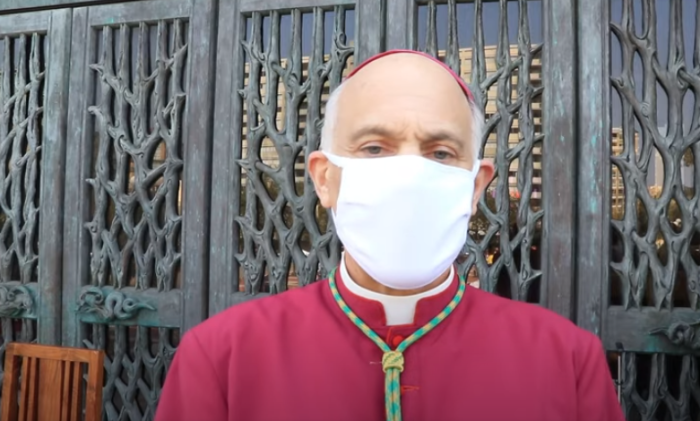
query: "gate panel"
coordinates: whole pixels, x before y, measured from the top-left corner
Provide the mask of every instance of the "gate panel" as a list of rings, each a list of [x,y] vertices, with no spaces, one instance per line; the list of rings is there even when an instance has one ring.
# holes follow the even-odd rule
[[[214,167],[212,234],[212,283],[210,287],[210,314],[216,313],[233,304],[307,284],[323,277],[338,263],[340,248],[326,213],[318,204],[311,180],[304,171],[305,156],[318,148],[324,105],[328,96],[352,67],[355,57],[370,55],[379,50],[380,38],[374,37],[359,41],[355,33],[371,35],[381,30],[380,1],[365,0],[358,10],[351,1],[313,1],[259,2],[224,0],[221,6],[220,28],[231,24],[233,31],[220,31],[217,82]]]
[[[67,176],[70,183],[66,193],[66,248],[72,252],[64,257],[64,344],[105,350],[106,385],[104,391],[105,417],[111,420],[137,420],[153,418],[166,370],[171,361],[181,333],[206,317],[208,234],[211,84],[214,55],[212,2],[208,0],[161,0],[76,9],[73,24]]]
[[[61,326],[60,311],[61,300],[60,279],[62,246],[63,188],[63,170],[65,137],[64,120],[67,107],[66,89],[71,13],[65,10],[40,12],[11,16],[0,16],[0,163],[0,276],[0,366],[4,360],[5,345],[12,341],[28,342],[59,343]],[[0,387],[2,386],[2,368],[0,367]]]
[[[574,161],[574,122],[570,120],[575,109],[573,36],[560,22],[573,22],[571,1],[468,1],[389,0],[387,13],[398,18],[388,20],[387,48],[406,48],[422,50],[444,61],[467,81],[485,114],[486,122],[481,142],[481,157],[492,160],[496,167],[496,178],[487,189],[479,204],[479,211],[472,219],[465,251],[469,257],[461,265],[462,274],[479,278],[481,288],[515,299],[539,303],[549,306],[567,317],[572,317],[574,184],[572,169]],[[561,42],[548,42],[555,37]],[[543,133],[554,136],[548,140]]]
[[[591,200],[590,213],[586,213],[580,237],[592,232],[592,240],[585,240],[603,253],[583,256],[592,264],[580,279],[600,280],[601,313],[592,311],[596,329],[602,315],[602,334],[606,348],[618,357],[621,400],[629,421],[649,419],[666,420],[696,419],[700,413],[698,378],[699,331],[700,219],[698,213],[700,152],[700,21],[696,2],[669,1],[611,0],[594,2],[582,6],[582,22],[601,22],[587,31],[592,47],[582,49],[581,63],[590,63],[583,70],[594,74],[586,91],[603,99],[591,98],[590,111],[582,118],[601,122],[581,144],[591,152],[591,165],[583,163],[581,175],[584,179],[598,178],[592,187],[582,187],[582,201],[587,195]]]

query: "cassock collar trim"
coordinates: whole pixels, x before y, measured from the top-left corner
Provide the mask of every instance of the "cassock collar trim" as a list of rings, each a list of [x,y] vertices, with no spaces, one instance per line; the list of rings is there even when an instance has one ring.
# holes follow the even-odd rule
[[[368,326],[374,330],[387,327],[386,317],[382,303],[359,296],[351,292],[346,286],[341,277],[340,270],[336,270],[335,275],[336,285],[341,296],[346,303],[360,319],[362,319]],[[459,277],[456,270],[454,270],[454,275],[449,287],[437,294],[423,298],[417,302],[413,324],[392,326],[392,328],[406,327],[411,326],[418,328],[428,323],[448,305],[458,290],[459,282]],[[338,311],[343,311],[338,308]],[[328,292],[330,295],[330,288]]]

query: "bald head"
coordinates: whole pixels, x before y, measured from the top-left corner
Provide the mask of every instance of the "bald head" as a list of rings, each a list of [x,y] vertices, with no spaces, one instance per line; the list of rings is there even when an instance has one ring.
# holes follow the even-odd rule
[[[367,155],[360,153],[362,144],[368,144],[372,156],[382,149],[382,154],[394,155],[402,152],[420,154],[432,159],[440,160],[449,165],[463,166],[470,169],[478,154],[483,128],[483,116],[477,106],[471,102],[453,75],[440,64],[422,55],[407,53],[396,53],[371,61],[334,91],[328,101],[321,142],[321,149],[343,155],[362,157]]]

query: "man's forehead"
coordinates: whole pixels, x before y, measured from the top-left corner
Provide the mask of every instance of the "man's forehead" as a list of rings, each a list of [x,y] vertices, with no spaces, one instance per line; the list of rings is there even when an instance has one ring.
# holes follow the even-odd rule
[[[398,58],[402,57],[418,59],[418,61],[424,61],[428,63],[436,65],[446,72],[458,84],[460,88],[470,101],[474,101],[473,94],[461,77],[454,72],[451,68],[441,61],[432,56],[418,51],[410,50],[390,50],[371,57],[363,62],[348,75],[346,80],[351,78],[367,67],[371,67],[371,65],[383,60],[385,61],[389,58]]]
[[[462,121],[471,114],[469,101],[462,81],[450,71],[445,70],[445,66],[430,56],[412,51],[406,53],[395,50],[372,58],[365,62],[344,81],[342,87],[343,93],[337,100],[343,110],[339,116],[343,123],[356,124],[367,119],[382,121],[395,121],[404,119],[411,115],[420,115],[423,121],[437,121],[442,124],[451,119]]]
[[[349,145],[366,138],[394,140],[407,138],[406,129],[412,138],[434,144],[436,140],[451,141],[460,145],[470,140],[471,111],[467,97],[456,85],[454,79],[440,67],[422,57],[397,54],[375,62],[363,72],[344,82],[344,92],[338,101],[343,111],[338,115],[336,133],[338,140]]]

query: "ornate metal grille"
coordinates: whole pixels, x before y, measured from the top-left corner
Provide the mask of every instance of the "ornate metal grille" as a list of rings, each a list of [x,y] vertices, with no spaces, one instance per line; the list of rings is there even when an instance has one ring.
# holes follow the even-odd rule
[[[624,1],[621,22],[612,22],[614,62],[621,61],[621,71],[612,77],[614,109],[617,98],[620,107],[621,134],[613,127],[613,177],[620,179],[624,188],[613,195],[613,220],[611,225],[614,240],[620,251],[613,256],[611,280],[620,290],[611,298],[626,308],[654,307],[661,310],[682,307],[698,308],[698,294],[695,283],[698,275],[696,234],[697,218],[692,211],[695,205],[696,155],[699,150],[700,122],[697,115],[683,115],[684,108],[695,111],[694,96],[700,88],[700,78],[696,73],[698,64],[696,56],[692,64],[686,63],[681,2],[671,2],[668,59],[658,56],[657,16],[650,3],[642,2],[642,29],[634,23],[633,1]],[[700,26],[694,33],[700,35]]]
[[[700,242],[697,199],[700,116],[700,7],[697,2],[677,0],[494,0],[114,0],[95,7],[90,0],[32,0],[30,7],[51,9],[26,13],[26,0],[1,0],[0,9],[0,357],[8,340],[20,340],[106,349],[105,419],[115,420],[150,419],[181,332],[232,304],[314,282],[337,263],[341,247],[304,171],[304,158],[317,147],[326,98],[355,63],[385,48],[418,48],[442,59],[468,81],[487,117],[481,156],[495,160],[498,175],[483,198],[471,226],[461,272],[479,276],[482,288],[513,298],[544,304],[600,335],[618,363],[622,404],[630,420],[690,420],[700,416],[698,385]]]
[[[44,103],[45,62],[45,49],[44,34],[32,33],[13,36],[0,36],[0,330],[2,338],[0,345],[0,361],[4,361],[4,352],[6,344],[12,341],[33,342],[36,338],[35,301],[37,296],[38,262],[40,173]],[[0,382],[2,379],[2,371],[0,367]]]
[[[246,20],[248,36],[242,41],[245,54],[245,83],[240,92],[243,101],[243,153],[238,163],[242,173],[240,205],[240,214],[236,219],[239,236],[239,246],[236,258],[240,265],[243,282],[235,289],[250,294],[283,292],[290,286],[305,285],[325,275],[338,261],[340,248],[325,211],[318,206],[312,182],[303,169],[304,158],[311,152],[317,150],[325,100],[351,66],[353,53],[352,40],[353,11],[344,5],[329,9],[315,8],[304,14],[299,8],[287,14],[276,11],[252,13]]]
[[[697,185],[700,180],[700,78],[700,14],[693,22],[695,28],[688,28],[683,15],[694,16],[697,5],[682,1],[659,2],[623,0],[611,3],[612,132],[611,137],[611,245],[609,289],[611,308],[609,318],[617,320],[617,343],[621,353],[621,398],[628,420],[681,420],[698,418],[700,411],[697,358],[691,355],[675,356],[670,354],[696,352],[700,346],[696,339],[700,250]]]
[[[179,331],[171,329],[111,325],[135,321],[140,312],[157,311],[156,306],[143,298],[139,291],[171,291],[180,288],[181,227],[183,114],[186,104],[186,81],[188,50],[188,22],[176,19],[172,21],[161,20],[152,24],[109,26],[94,29],[98,60],[89,66],[95,78],[95,104],[87,109],[94,119],[94,134],[92,174],[87,181],[92,191],[91,220],[84,225],[91,239],[89,284],[82,289],[78,302],[78,311],[87,315],[83,320],[98,323],[89,325],[84,343],[87,347],[107,350],[105,364],[107,373],[104,394],[106,417],[111,420],[138,420],[153,417],[166,368],[174,354]]]
[[[116,37],[109,26],[102,29],[99,62],[90,66],[98,78],[95,105],[88,109],[96,120],[93,176],[87,180],[93,191],[92,218],[86,225],[91,237],[92,248],[90,266],[93,286],[120,289],[129,286],[139,289],[155,288],[160,291],[178,288],[180,252],[178,238],[181,227],[181,178],[183,162],[181,155],[182,114],[186,98],[183,82],[187,52],[187,24],[176,19],[173,23],[161,21],[156,25],[141,24],[136,30],[122,24]],[[144,307],[135,302],[133,306],[100,307],[100,315],[107,320],[127,319]],[[85,290],[81,302],[93,310],[92,303],[108,302],[97,290]],[[132,38],[136,38],[134,55],[130,54]]]
[[[442,4],[433,0],[418,8],[418,48],[444,61],[468,82],[487,119],[482,140],[481,157],[494,160],[496,168],[496,177],[481,199],[478,213],[472,220],[465,251],[470,255],[460,267],[465,274],[473,264],[477,270],[480,287],[515,299],[540,302],[541,257],[540,253],[543,210],[540,205],[542,180],[541,163],[543,138],[541,60],[542,42],[541,27],[531,28],[531,14],[541,14],[541,4],[529,1],[488,3],[484,2],[462,3],[452,0]],[[487,28],[484,21],[499,23]]]

